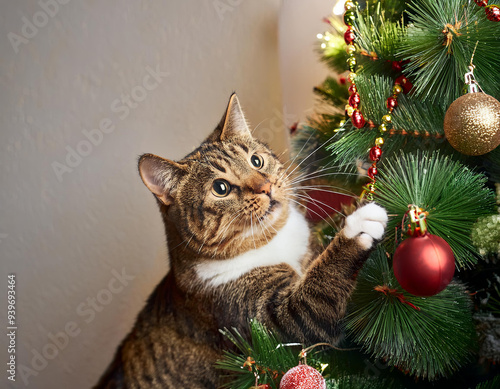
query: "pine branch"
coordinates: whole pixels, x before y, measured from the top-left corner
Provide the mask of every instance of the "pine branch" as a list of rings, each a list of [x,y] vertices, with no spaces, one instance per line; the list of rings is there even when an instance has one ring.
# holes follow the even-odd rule
[[[474,57],[475,73],[477,80],[487,94],[499,97],[500,91],[500,72],[498,72],[498,64],[500,60],[500,31],[497,25],[487,20],[483,8],[477,6],[473,1],[465,2],[461,0],[420,0],[411,2],[408,12],[413,23],[408,26],[406,40],[400,52],[401,59],[410,61],[404,72],[414,80],[415,90],[415,97],[422,99],[442,103],[448,106],[461,95],[464,83],[464,75],[467,71],[475,47],[478,42]]]
[[[380,170],[379,177],[376,184],[375,200],[385,207],[392,216],[389,221],[387,229],[388,235],[388,245],[392,247],[397,238],[395,231],[399,227],[410,204],[417,205],[427,212],[428,231],[445,239],[453,250],[459,267],[465,267],[475,263],[480,255],[473,245],[469,234],[473,224],[479,217],[495,213],[495,200],[494,193],[488,188],[484,186],[487,180],[485,176],[475,173],[460,163],[438,153],[422,153],[418,152],[414,154],[400,154],[396,160],[385,160]]]
[[[393,381],[382,379],[376,379],[359,375],[352,376],[348,376],[335,380],[327,380],[327,389],[406,389]]]
[[[226,329],[220,332],[226,337],[236,346],[240,353],[226,351],[223,359],[216,363],[216,367],[229,372],[225,377],[229,380],[221,388],[246,389],[255,385],[256,374],[259,374],[259,384],[269,384],[274,389],[278,387],[279,381],[286,371],[297,365],[299,360],[298,356],[300,349],[297,352],[297,347],[293,348],[282,344],[277,335],[253,319],[250,323],[251,340],[247,341],[240,333],[237,329],[233,328],[232,331]],[[315,362],[311,360],[311,365]]]
[[[500,376],[497,376],[491,380],[481,383],[477,385],[476,389],[498,389],[500,386]]]
[[[401,21],[393,22],[386,18],[386,10],[382,8],[380,2],[376,2],[376,7],[369,7],[363,12],[358,12],[358,16],[355,25],[355,31],[358,31],[356,42],[360,49],[361,53],[365,52],[373,57],[373,53],[380,60],[394,61],[398,60],[397,55],[400,46],[403,42],[405,31]],[[390,65],[385,64],[388,71],[390,71]],[[376,63],[385,63],[381,61],[376,61]],[[375,13],[370,10],[375,8]]]
[[[366,9],[366,12],[373,15],[375,14],[379,14],[383,12],[385,17],[389,20],[395,21],[400,20],[405,9],[407,1],[403,0],[360,0],[359,3],[360,9]]]
[[[484,156],[483,161],[483,166],[486,171],[486,173],[491,181],[496,183],[500,183],[500,146],[495,149],[489,153]]]
[[[347,332],[360,345],[375,358],[382,358],[389,364],[413,375],[431,380],[449,375],[467,362],[474,344],[475,332],[471,314],[471,302],[463,286],[456,283],[451,284],[438,295],[425,298],[413,296],[402,290],[389,267],[387,258],[382,250],[378,250],[367,263],[359,275],[358,285],[352,299],[352,306],[346,321]],[[384,294],[374,288],[385,285],[390,289],[395,289],[395,292]]]
[[[331,77],[327,77],[325,81],[321,85],[314,88],[314,92],[323,102],[328,104],[335,107],[345,105],[349,96],[347,85],[339,83],[337,80]]]

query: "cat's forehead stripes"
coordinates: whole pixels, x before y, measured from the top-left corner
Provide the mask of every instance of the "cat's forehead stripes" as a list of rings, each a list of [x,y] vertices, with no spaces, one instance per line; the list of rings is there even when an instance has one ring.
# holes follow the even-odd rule
[[[255,153],[272,156],[260,143],[246,140],[248,145],[240,141],[222,142],[208,143],[204,143],[197,149],[185,157],[184,161],[189,162],[196,162],[209,167],[215,172],[224,173],[236,173],[240,170],[249,170],[249,163],[248,159],[251,153]]]

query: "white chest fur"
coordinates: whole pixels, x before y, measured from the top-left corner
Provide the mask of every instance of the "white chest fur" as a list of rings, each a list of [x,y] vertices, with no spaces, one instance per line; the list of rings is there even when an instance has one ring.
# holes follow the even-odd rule
[[[291,207],[289,216],[286,223],[268,243],[260,248],[248,251],[231,259],[212,261],[198,265],[196,269],[199,277],[213,286],[218,286],[234,280],[258,267],[274,265],[282,263],[286,263],[293,267],[300,275],[301,271],[301,261],[308,249],[310,232],[309,227],[303,215],[298,212],[295,208]]]

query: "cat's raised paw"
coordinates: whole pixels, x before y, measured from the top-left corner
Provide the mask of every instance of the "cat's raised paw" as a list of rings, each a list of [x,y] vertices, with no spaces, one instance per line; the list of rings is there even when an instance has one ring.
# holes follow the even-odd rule
[[[380,206],[374,203],[369,203],[369,204],[362,206],[346,218],[345,225],[343,231],[345,236],[349,239],[356,239],[358,244],[365,250],[369,250],[373,245],[374,241],[380,240],[383,236],[388,219],[386,210]]]

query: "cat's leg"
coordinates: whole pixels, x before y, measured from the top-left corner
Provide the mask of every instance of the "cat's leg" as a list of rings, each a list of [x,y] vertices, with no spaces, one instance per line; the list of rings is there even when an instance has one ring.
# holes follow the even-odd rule
[[[336,236],[324,251],[315,259],[311,263],[305,274],[298,280],[287,285],[286,280],[273,280],[274,285],[284,285],[281,289],[268,296],[266,313],[260,319],[279,329],[289,339],[310,343],[329,341],[334,343],[339,333],[339,324],[344,317],[348,300],[354,288],[356,275],[368,257],[376,242],[382,238],[387,221],[387,213],[383,208],[373,203],[361,207],[352,214],[346,218],[345,226]]]

